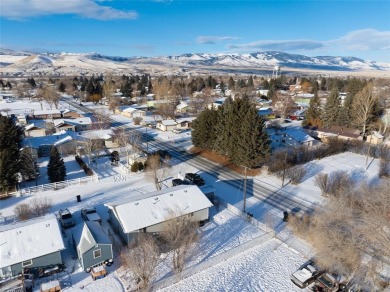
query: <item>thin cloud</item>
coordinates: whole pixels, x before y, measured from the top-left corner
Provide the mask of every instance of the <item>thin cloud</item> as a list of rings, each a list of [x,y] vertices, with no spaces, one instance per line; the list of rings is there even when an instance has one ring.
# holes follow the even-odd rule
[[[380,31],[373,29],[361,29],[363,30],[358,30],[347,33],[346,35],[338,39],[329,41],[328,40],[327,45],[332,46],[338,46],[350,51],[367,51],[386,50],[390,50],[390,31]]]
[[[298,50],[311,50],[318,49],[324,47],[324,45],[322,42],[306,40],[279,40],[281,41],[273,40],[265,40],[263,41],[258,41],[245,44],[229,44],[227,47],[230,49],[237,49],[245,51],[252,50],[275,50],[279,51]]]
[[[352,31],[341,37],[333,40],[316,41],[314,40],[261,40],[249,43],[241,44],[228,44],[227,48],[231,50],[242,51],[265,50],[290,51],[312,51],[321,49],[332,50],[357,51],[381,51],[390,49],[390,31],[380,31],[373,29],[364,29],[360,30]]]
[[[133,11],[126,11],[118,10],[108,6],[103,6],[99,4],[103,1],[85,0],[1,0],[1,5],[0,16],[3,17],[14,20],[23,20],[35,17],[50,15],[69,14],[80,16],[86,18],[101,20],[120,19],[136,19],[138,16],[137,12]]]
[[[226,41],[239,39],[237,37],[225,36],[199,36],[196,40],[197,43],[204,44],[217,44],[215,43]]]

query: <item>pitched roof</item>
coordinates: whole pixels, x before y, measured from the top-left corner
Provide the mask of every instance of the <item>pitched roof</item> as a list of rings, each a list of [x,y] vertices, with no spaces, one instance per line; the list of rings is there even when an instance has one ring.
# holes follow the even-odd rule
[[[70,136],[64,131],[65,132],[58,133],[53,135],[38,137],[32,137],[24,138],[22,141],[22,147],[29,147],[37,149],[38,148],[42,145],[51,145],[58,146],[74,139]]]
[[[82,254],[86,252],[98,244],[111,244],[111,242],[107,235],[104,232],[102,228],[98,222],[84,222],[83,224],[79,224],[72,232],[77,247]]]
[[[164,120],[160,122],[162,123],[160,124],[163,124],[165,126],[174,126],[178,124],[173,120]]]
[[[0,226],[0,268],[6,267],[15,264],[62,250],[65,248],[58,222],[54,214],[50,214],[45,216],[22,222]]]
[[[185,215],[194,212],[211,207],[212,204],[198,187],[194,185],[181,185],[179,186],[173,187],[150,193],[132,197],[124,201],[115,203],[107,203],[106,206],[112,210],[120,222],[125,233],[127,233],[160,223],[165,222],[171,211],[177,212],[181,215]]]

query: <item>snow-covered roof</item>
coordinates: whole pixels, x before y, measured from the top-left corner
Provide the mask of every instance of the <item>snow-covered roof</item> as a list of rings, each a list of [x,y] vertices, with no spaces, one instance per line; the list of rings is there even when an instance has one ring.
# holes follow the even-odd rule
[[[180,104],[176,106],[176,109],[179,110],[183,109],[189,106],[188,105],[186,102],[181,102]]]
[[[307,269],[306,267],[293,273],[293,276],[297,279],[302,283],[303,283],[312,277],[312,272]]]
[[[173,120],[162,120],[161,123],[162,125],[167,126],[174,126],[178,124]]]
[[[177,123],[190,122],[194,121],[196,118],[197,117],[189,117],[185,118],[181,118],[176,120]]]
[[[63,120],[64,122],[73,125],[88,125],[92,124],[92,121],[90,117],[83,117],[81,118],[64,119]]]
[[[143,112],[143,110],[138,108],[133,107],[129,107],[125,109],[124,108],[123,112],[127,112],[132,113],[132,112],[141,111]]]
[[[39,129],[44,129],[44,128],[36,126],[34,124],[30,124],[25,126],[25,131],[27,131]]]
[[[57,114],[61,114],[60,110],[56,109],[48,109],[44,110],[34,110],[34,115],[40,115]]]
[[[6,267],[28,260],[49,254],[65,249],[65,248],[58,222],[54,214],[50,214],[50,215],[8,225],[0,226],[0,268]]]
[[[300,93],[296,95],[296,97],[301,98],[313,98],[314,96],[314,94],[308,93]]]
[[[102,228],[98,222],[87,221],[82,224],[77,225],[72,232],[78,250],[83,254],[98,244],[111,244],[111,242],[107,235],[104,232]]]
[[[23,139],[21,145],[23,147],[29,147],[37,149],[38,148],[42,145],[53,145],[58,146],[74,139],[70,136],[64,131],[65,132],[57,133],[52,135],[39,137],[28,137]]]
[[[127,233],[160,223],[165,222],[171,211],[177,212],[178,215],[184,215],[211,207],[212,204],[198,187],[194,185],[181,185],[175,187],[169,188],[154,192],[130,198],[126,201],[115,203],[107,203],[106,206],[112,210],[121,223],[125,233]]]
[[[95,130],[85,131],[81,132],[78,136],[82,136],[83,138],[92,139],[102,139],[106,140],[111,138],[114,134],[114,132],[110,129],[103,129],[99,130]]]

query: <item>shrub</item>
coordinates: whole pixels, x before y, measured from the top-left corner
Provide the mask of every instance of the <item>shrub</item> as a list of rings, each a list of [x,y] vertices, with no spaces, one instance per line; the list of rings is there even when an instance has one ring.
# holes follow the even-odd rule
[[[95,174],[94,173],[92,169],[88,168],[87,169],[87,170],[84,169],[85,173],[86,172],[87,176],[91,176]]]
[[[295,185],[301,183],[307,172],[307,169],[302,165],[298,166],[296,166],[288,169],[287,174],[287,175],[290,179],[291,183]]]
[[[133,118],[133,121],[135,125],[140,125],[142,120],[144,120],[140,117],[137,117]]]
[[[32,215],[30,207],[30,205],[25,203],[23,203],[18,205],[14,208],[14,212],[18,220],[22,221],[30,219]]]
[[[134,162],[131,166],[131,172],[137,172],[139,170],[139,166],[138,162]]]
[[[142,162],[138,162],[138,170],[140,171],[144,170],[144,164]]]
[[[385,177],[390,177],[390,160],[385,159],[381,159],[380,161],[378,174],[380,178]]]

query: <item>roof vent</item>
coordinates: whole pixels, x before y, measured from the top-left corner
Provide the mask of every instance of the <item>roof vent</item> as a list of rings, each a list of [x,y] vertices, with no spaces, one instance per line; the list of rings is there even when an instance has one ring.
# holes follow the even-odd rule
[[[170,195],[171,196],[173,196],[172,192]]]
[[[187,193],[187,190],[184,190],[185,193]]]
[[[50,227],[50,223],[49,223],[45,225],[47,226],[45,227]]]
[[[134,204],[137,206],[140,204],[137,202]]]

